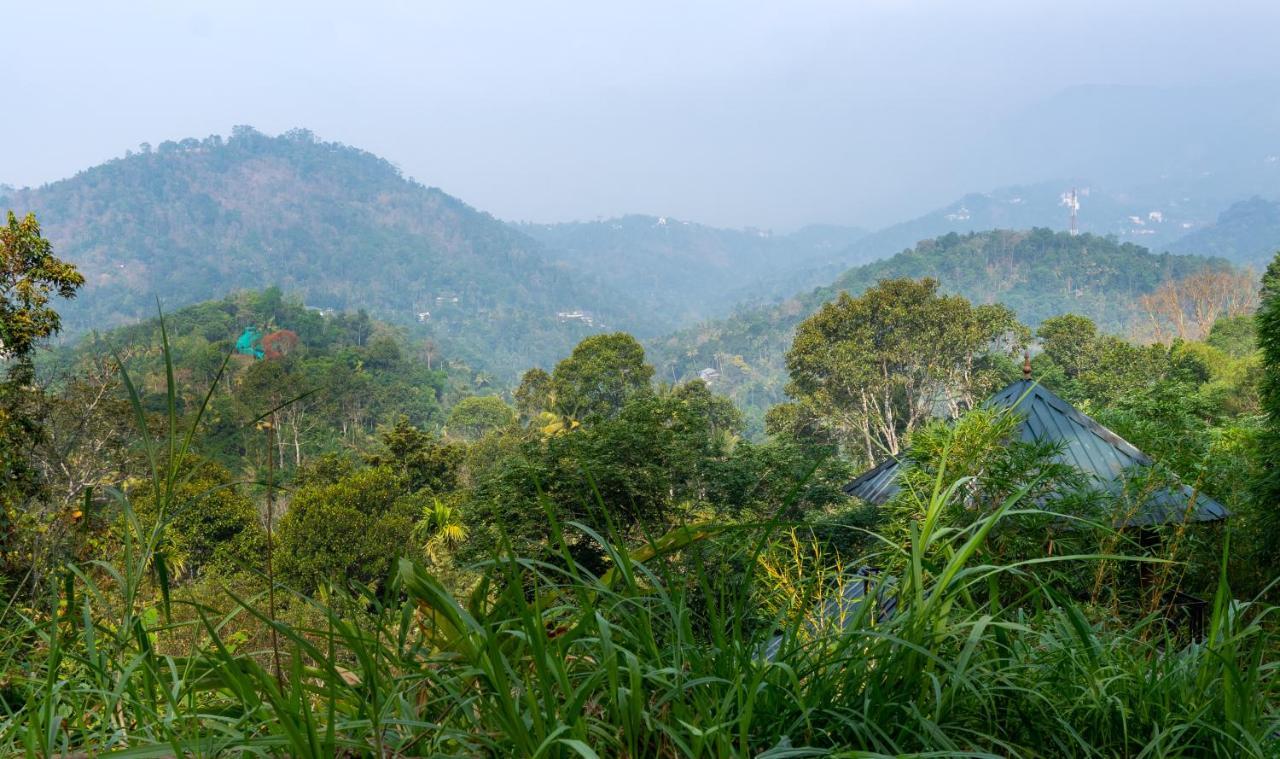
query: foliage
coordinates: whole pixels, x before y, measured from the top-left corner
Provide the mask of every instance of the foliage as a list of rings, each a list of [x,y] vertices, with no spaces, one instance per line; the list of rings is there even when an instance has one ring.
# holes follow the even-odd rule
[[[313,592],[332,583],[356,582],[369,583],[385,578],[397,556],[404,555],[422,508],[422,501],[404,493],[403,483],[395,473],[383,466],[359,470],[333,484],[302,487],[294,494],[279,525],[280,572],[293,586],[304,592]]]
[[[1263,370],[1260,386],[1260,394],[1265,427],[1259,442],[1260,472],[1255,484],[1255,494],[1267,531],[1268,557],[1274,559],[1277,555],[1277,548],[1280,544],[1280,253],[1277,253],[1263,277],[1261,303],[1256,318],[1257,342],[1262,354]]]
[[[487,581],[469,598],[456,597],[418,563],[402,558],[380,592],[335,590],[308,605],[316,617],[305,625],[286,624],[249,597],[232,595],[233,612],[213,618],[199,608],[189,620],[166,625],[154,606],[111,605],[109,580],[81,572],[71,582],[65,619],[56,610],[4,623],[18,627],[0,648],[0,662],[10,674],[0,698],[0,750],[33,755],[119,751],[125,756],[263,754],[316,757],[349,754],[540,756],[855,756],[917,753],[1020,756],[1268,756],[1276,747],[1274,635],[1270,607],[1234,605],[1225,579],[1219,584],[1204,642],[1188,642],[1164,629],[1155,614],[1128,628],[1090,619],[1088,609],[1041,586],[1040,602],[1030,607],[1001,605],[987,590],[1021,574],[1019,566],[984,559],[982,547],[1018,503],[1017,494],[966,525],[952,523],[959,485],[942,464],[917,528],[902,546],[902,569],[867,579],[840,577],[841,584],[872,583],[864,598],[894,598],[894,613],[882,613],[882,602],[854,602],[837,615],[793,615],[829,591],[819,573],[774,586],[758,568],[773,549],[768,533],[683,527],[632,550],[606,540],[597,544],[613,568],[600,574],[567,558],[561,568],[497,555],[482,564]],[[703,572],[678,572],[668,559],[719,542],[742,559],[739,581],[711,583]],[[241,648],[227,624],[236,617],[257,618],[279,637],[274,658]],[[145,540],[115,568],[126,585],[139,585],[156,553]],[[574,525],[552,525],[551,545],[568,556]],[[761,625],[759,592],[776,594],[766,606],[779,610]]]
[[[845,449],[870,464],[884,454],[899,453],[902,439],[943,405],[952,411],[973,406],[980,397],[993,389],[996,376],[987,355],[1013,352],[1024,341],[1011,311],[1001,306],[973,306],[962,297],[939,295],[936,280],[884,280],[856,299],[844,292],[798,326],[793,345],[786,358],[791,381],[786,390],[809,416],[822,419]]]
[[[31,355],[38,344],[56,334],[61,329],[61,316],[49,303],[51,295],[71,300],[86,280],[76,267],[55,257],[50,242],[42,236],[40,226],[33,213],[20,220],[9,210],[6,225],[0,228],[0,365],[5,371],[0,380],[0,573],[14,571],[14,554],[18,537],[14,524],[28,508],[28,502],[38,496],[42,485],[37,466],[32,461],[32,448],[46,439],[41,417],[46,412],[44,396],[35,386]]]
[[[517,419],[514,410],[500,398],[495,396],[470,396],[459,401],[450,412],[446,424],[446,428],[450,434],[465,440],[475,440],[489,433],[507,428],[515,424]]]
[[[1233,317],[1216,321],[1205,340],[1208,344],[1235,358],[1244,358],[1256,351],[1256,337],[1255,318],[1252,314]]]
[[[256,504],[234,480],[230,471],[217,464],[193,459],[184,464],[188,474],[173,492],[164,530],[165,540],[157,547],[164,552],[174,574],[175,582],[195,579],[205,568],[224,575],[237,571],[243,566],[255,566],[265,547],[265,535]],[[151,526],[160,518],[153,495],[144,491],[133,498],[133,505],[144,527]]]
[[[513,395],[521,423],[527,423],[537,418],[543,413],[551,411],[554,406],[554,397],[552,389],[552,377],[544,370],[536,367],[526,371],[521,377],[520,382]]]
[[[819,311],[794,345],[796,401],[770,412],[771,438],[746,440],[744,413],[717,390],[751,369],[729,359],[706,381],[656,384],[640,343],[623,333],[585,339],[551,374],[528,372],[516,396],[521,425],[486,373],[435,369],[436,351],[361,313],[321,315],[271,289],[185,310],[170,319],[112,335],[123,373],[100,373],[90,347],[58,353],[43,365],[55,385],[42,419],[58,424],[35,460],[50,494],[39,499],[46,515],[82,509],[66,528],[23,536],[44,546],[38,583],[0,609],[0,753],[36,755],[521,756],[1275,756],[1279,727],[1274,608],[1256,599],[1273,581],[1266,506],[1248,486],[1264,483],[1270,360],[1267,292],[1257,334],[1262,353],[1197,340],[1142,346],[1105,334],[1082,315],[1043,320],[1033,375],[1160,459],[1121,493],[1099,495],[1047,445],[1019,440],[1014,415],[974,406],[989,386],[1018,373],[1010,353],[1029,336],[1007,310],[939,294],[937,283],[897,280]],[[885,509],[850,504],[840,489],[860,466],[839,450],[833,387],[879,381],[907,459],[905,487]],[[1224,502],[1234,512],[1229,540],[1209,526],[1170,525],[1138,536],[1115,527],[1121,514],[1176,477]],[[299,337],[274,360],[225,358],[245,324]],[[1204,629],[1184,623],[1176,592],[1212,596]],[[265,465],[276,495],[260,523]],[[120,435],[121,403],[131,409],[136,433]],[[908,430],[903,415],[923,406],[952,420],[922,413]],[[862,370],[878,360],[894,367],[878,377]]]
[[[576,346],[570,356],[556,364],[551,381],[551,391],[557,410],[561,415],[573,419],[607,418],[616,414],[631,397],[647,392],[654,370],[645,361],[644,349],[633,337],[625,333],[614,333],[588,337]]]
[[[717,390],[735,399],[754,428],[770,407],[785,400],[786,369],[782,359],[792,342],[797,325],[844,292],[856,298],[883,280],[902,278],[936,278],[943,293],[963,296],[975,304],[1001,304],[1011,309],[1020,321],[1034,328],[1050,317],[1073,312],[1089,317],[1107,333],[1125,333],[1141,318],[1137,300],[1169,280],[1178,280],[1203,269],[1226,269],[1226,263],[1198,257],[1154,254],[1139,246],[1089,234],[1073,236],[1044,229],[1025,231],[1000,230],[948,235],[923,241],[891,257],[849,269],[828,286],[801,293],[771,305],[744,307],[732,316],[680,331],[651,347],[660,376],[690,377],[707,367],[718,369]]]
[[[74,265],[60,260],[53,255],[51,243],[43,237],[34,213],[19,220],[13,211],[8,211],[6,227],[0,228],[0,358],[27,360],[37,343],[58,333],[61,328],[61,316],[49,303],[51,294],[71,300],[86,280]]]
[[[402,478],[406,491],[415,492],[424,489],[433,493],[445,493],[456,489],[459,483],[459,474],[465,454],[465,447],[454,443],[440,441],[433,436],[413,426],[404,418],[399,418],[391,429],[385,430],[380,440],[380,449],[366,456],[367,463],[372,466],[390,468]],[[350,471],[342,471],[339,476],[328,481],[335,482]]]
[[[237,473],[265,467],[264,436],[253,423],[274,410],[276,467],[288,478],[294,470],[320,454],[371,450],[379,425],[390,425],[401,417],[422,428],[439,427],[445,420],[444,406],[469,380],[468,369],[428,369],[415,345],[402,333],[362,312],[322,315],[276,289],[244,293],[182,309],[166,317],[168,352],[180,377],[205,385],[219,378],[197,443],[204,454]],[[163,354],[158,324],[155,320],[120,329],[61,349],[42,361],[43,373],[52,378],[74,376],[81,364],[100,360],[108,346],[126,346],[125,363],[139,376],[144,405],[155,410],[163,409]],[[298,342],[285,356],[257,361],[241,356],[227,358],[238,335],[250,324],[267,331],[283,327],[297,334]],[[195,397],[182,395],[180,409],[194,410]]]

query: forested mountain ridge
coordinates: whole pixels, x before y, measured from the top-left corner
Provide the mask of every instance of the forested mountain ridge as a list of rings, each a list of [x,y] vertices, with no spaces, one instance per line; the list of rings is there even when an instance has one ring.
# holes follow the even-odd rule
[[[829,285],[806,292],[772,306],[743,309],[731,317],[684,330],[654,344],[660,375],[672,380],[712,367],[720,374],[712,386],[731,395],[748,413],[781,402],[786,373],[782,362],[797,324],[842,291],[856,295],[883,279],[932,277],[940,281],[942,291],[962,295],[977,303],[1001,303],[1011,308],[1022,322],[1032,326],[1057,314],[1076,313],[1090,317],[1106,332],[1127,332],[1140,316],[1139,299],[1167,281],[1177,280],[1207,268],[1228,268],[1227,262],[1194,256],[1154,254],[1139,246],[1089,234],[1076,236],[1044,229],[1025,231],[998,230],[962,235],[953,233],[923,242],[890,258],[851,268]]]
[[[897,223],[868,234],[853,242],[836,256],[852,266],[888,257],[923,240],[954,232],[961,234],[996,229],[1021,229],[1044,228],[1067,231],[1070,225],[1070,193],[1075,191],[1078,229],[1083,232],[1135,243],[1151,249],[1159,249],[1210,223],[1221,206],[1211,199],[1196,203],[1190,198],[1170,199],[1171,190],[1157,186],[1137,192],[1115,192],[1095,186],[1083,179],[1060,179],[1028,185],[1009,186],[982,193],[970,193],[947,205],[915,218]],[[1179,248],[1179,252],[1195,253],[1200,251]]]
[[[1195,231],[1167,246],[1171,252],[1218,256],[1239,264],[1261,269],[1280,247],[1280,202],[1255,197],[1234,204],[1221,213],[1213,224]]]
[[[830,280],[829,268],[843,269],[843,250],[867,233],[860,228],[831,225],[811,225],[785,235],[757,229],[723,229],[668,217],[630,215],[601,221],[518,225],[518,229],[548,246],[551,256],[616,288],[628,291],[650,308],[657,309],[672,321],[681,324],[725,314],[748,294],[757,297],[781,296]],[[788,289],[778,289],[778,282],[785,282]]]
[[[373,314],[397,323],[425,322],[422,328],[449,345],[451,352],[481,361],[491,370],[510,372],[557,357],[601,323],[645,333],[650,323],[645,310],[627,307],[628,297],[549,261],[541,244],[438,189],[407,180],[391,163],[358,149],[319,140],[301,129],[274,138],[241,126],[226,140],[216,136],[149,147],[41,188],[13,191],[0,198],[0,205],[20,213],[35,212],[58,253],[82,271],[88,281],[77,299],[63,310],[66,335],[154,316],[157,294],[168,309],[233,292],[276,285],[303,298],[310,307],[339,309],[366,308]],[[588,309],[594,325],[557,318],[557,313]]]

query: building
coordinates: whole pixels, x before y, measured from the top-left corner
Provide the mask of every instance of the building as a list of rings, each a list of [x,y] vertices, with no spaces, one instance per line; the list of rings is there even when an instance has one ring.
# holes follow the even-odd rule
[[[1018,430],[1022,441],[1059,443],[1058,458],[1093,479],[1101,490],[1115,492],[1122,488],[1125,476],[1154,464],[1146,454],[1030,378],[1029,362],[1024,368],[1024,376],[985,401],[987,407],[1012,409],[1022,417]],[[812,608],[804,623],[806,631],[816,635],[827,629],[844,629],[857,610],[870,599],[874,605],[867,611],[881,621],[897,613],[899,600],[895,594],[894,578],[882,576],[875,567],[865,566],[846,574],[838,586]],[[1181,484],[1151,494],[1140,513],[1117,521],[1117,526],[1143,530],[1161,524],[1184,522],[1217,522],[1230,515],[1226,508],[1210,497]],[[879,506],[889,501],[900,489],[898,479],[904,467],[904,460],[891,456],[844,486],[845,493]],[[1175,588],[1164,595],[1171,611],[1181,607],[1193,638],[1203,636],[1208,604]],[[761,649],[762,657],[772,660],[778,656],[784,636],[778,634]]]
[[[1023,417],[1018,429],[1022,440],[1028,442],[1052,442],[1060,445],[1058,459],[1088,476],[1104,492],[1119,493],[1128,475],[1151,466],[1155,463],[1144,453],[1118,435],[1081,412],[1066,401],[1029,378],[1029,370],[1024,368],[1024,379],[1015,382],[985,401],[988,407],[1012,409]],[[1181,484],[1152,493],[1139,513],[1120,521],[1125,526],[1148,526],[1185,521],[1210,522],[1223,520],[1230,514],[1223,505],[1207,495]],[[903,466],[903,460],[890,457],[847,484],[844,489],[846,494],[880,505],[892,498],[899,490],[898,478]]]

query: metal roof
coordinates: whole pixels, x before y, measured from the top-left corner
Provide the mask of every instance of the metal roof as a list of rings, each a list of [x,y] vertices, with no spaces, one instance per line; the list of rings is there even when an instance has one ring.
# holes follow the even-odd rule
[[[987,400],[987,407],[1013,408],[1024,418],[1019,428],[1021,440],[1028,442],[1051,442],[1059,444],[1059,460],[1094,478],[1100,487],[1109,492],[1117,492],[1123,487],[1124,475],[1135,468],[1150,467],[1154,462],[1130,443],[1075,408],[1071,404],[1032,380],[1024,379],[1013,383]],[[1144,525],[1185,521],[1216,521],[1226,518],[1231,513],[1215,500],[1183,484],[1157,491],[1148,500],[1141,513],[1124,522],[1128,525]],[[876,504],[883,504],[899,491],[897,477],[902,467],[902,460],[890,457],[845,486],[844,492]]]

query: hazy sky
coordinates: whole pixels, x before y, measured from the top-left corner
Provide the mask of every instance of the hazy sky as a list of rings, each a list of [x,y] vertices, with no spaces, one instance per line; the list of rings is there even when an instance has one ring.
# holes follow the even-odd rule
[[[880,225],[996,183],[1044,179],[975,166],[968,151],[1002,119],[1077,84],[1210,85],[1276,75],[1280,3],[1146,1],[1018,2],[804,1],[486,2],[79,2],[0,0],[0,69],[5,70],[6,108],[0,119],[0,182],[21,186],[55,180],[134,148],[139,143],[228,133],[238,123],[273,133],[297,126],[381,154],[412,176],[505,219],[544,221],[586,219],[629,212],[661,214],[725,225],[785,228],[816,221]]]

